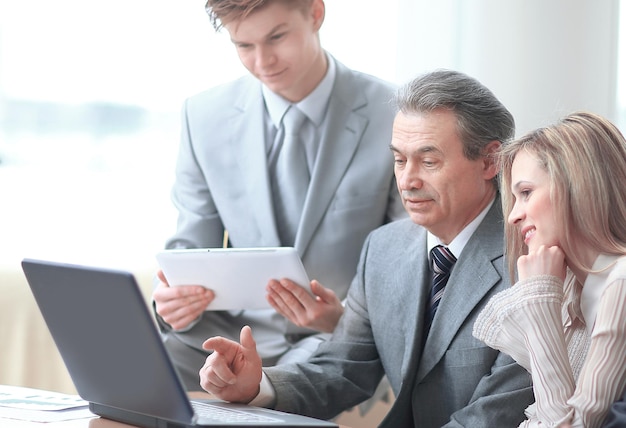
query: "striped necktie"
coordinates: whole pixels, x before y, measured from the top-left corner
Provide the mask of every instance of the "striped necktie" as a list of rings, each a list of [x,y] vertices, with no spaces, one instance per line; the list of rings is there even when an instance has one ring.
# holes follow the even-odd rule
[[[433,274],[432,275],[432,283],[429,306],[429,316],[426,320],[427,327],[426,334],[429,330],[442,297],[453,266],[457,259],[450,251],[448,248],[441,245],[437,245],[430,252],[431,266]]]

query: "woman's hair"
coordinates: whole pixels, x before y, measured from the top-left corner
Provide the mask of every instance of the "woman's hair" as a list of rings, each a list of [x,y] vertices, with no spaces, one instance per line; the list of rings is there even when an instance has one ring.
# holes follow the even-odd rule
[[[398,110],[406,114],[416,114],[429,113],[439,109],[445,109],[453,111],[457,119],[457,132],[464,146],[464,155],[471,160],[475,160],[484,155],[484,148],[491,142],[496,140],[504,144],[514,137],[515,125],[513,116],[495,96],[491,91],[475,79],[457,71],[441,69],[423,75],[408,83],[397,92],[394,100]]]
[[[293,9],[299,8],[305,13],[311,5],[313,0],[207,0],[205,9],[215,30],[219,31],[224,25],[237,20],[244,19],[252,13],[261,9],[274,2],[280,2]]]
[[[498,155],[501,178],[501,192],[503,211],[506,220],[512,210],[515,202],[511,189],[511,168],[517,153],[523,150],[535,156],[540,166],[547,172],[550,183],[550,197],[556,222],[560,225],[560,243],[570,266],[589,272],[592,266],[583,259],[577,248],[586,247],[602,253],[621,254],[626,253],[626,141],[616,126],[603,117],[587,112],[574,112],[553,125],[535,130],[501,148]],[[519,230],[506,222],[505,230],[508,263],[512,281],[514,280],[517,259],[528,252]]]

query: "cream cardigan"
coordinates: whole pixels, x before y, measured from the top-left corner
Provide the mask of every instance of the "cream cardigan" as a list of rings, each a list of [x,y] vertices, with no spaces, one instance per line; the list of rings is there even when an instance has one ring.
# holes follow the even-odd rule
[[[537,276],[529,278],[494,296],[480,314],[474,326],[473,335],[492,347],[508,354],[531,373],[536,402],[526,410],[527,419],[519,427],[552,427],[568,421],[575,427],[593,428],[601,425],[611,404],[620,396],[626,384],[626,256],[621,257],[603,254],[598,257],[583,286],[578,283],[572,273],[568,272],[565,283],[555,276]]]

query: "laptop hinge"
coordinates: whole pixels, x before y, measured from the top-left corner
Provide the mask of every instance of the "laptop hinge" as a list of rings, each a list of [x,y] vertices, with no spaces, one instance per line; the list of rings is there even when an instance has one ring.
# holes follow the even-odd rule
[[[177,423],[170,421],[136,413],[107,406],[100,405],[96,403],[90,403],[89,408],[91,412],[104,418],[138,426],[144,428],[183,428],[187,425]]]

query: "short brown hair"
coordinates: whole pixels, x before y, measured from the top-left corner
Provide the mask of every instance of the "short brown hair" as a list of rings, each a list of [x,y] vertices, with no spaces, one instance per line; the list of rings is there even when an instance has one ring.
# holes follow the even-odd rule
[[[279,1],[287,5],[292,8],[299,8],[304,11],[308,10],[313,0],[207,0],[205,7],[207,13],[215,30],[218,31],[226,24],[233,21],[244,19],[252,13],[261,9],[274,2]]]

